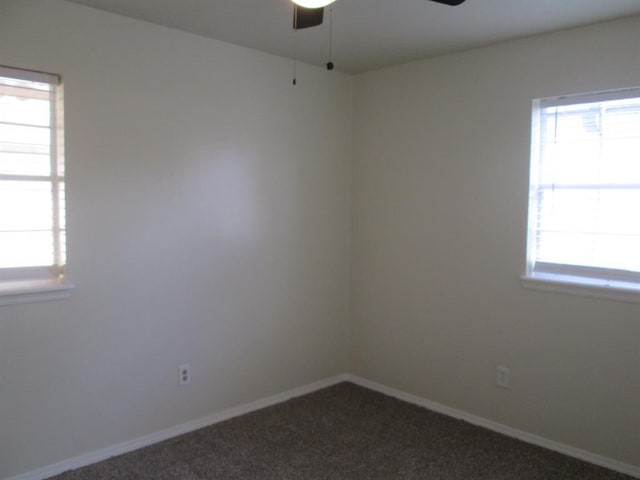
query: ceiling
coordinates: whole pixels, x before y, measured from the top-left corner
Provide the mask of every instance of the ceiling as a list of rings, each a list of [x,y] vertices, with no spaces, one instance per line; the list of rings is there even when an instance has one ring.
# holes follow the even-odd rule
[[[460,6],[453,7],[424,0],[337,0],[333,5],[332,59],[339,71],[357,73],[449,52],[462,50],[525,36],[640,14],[640,0],[468,0]],[[294,33],[292,27],[292,5],[290,0],[69,0],[83,5],[287,57],[293,57],[295,49],[298,60],[322,66],[328,61],[330,31],[327,11],[323,25]]]

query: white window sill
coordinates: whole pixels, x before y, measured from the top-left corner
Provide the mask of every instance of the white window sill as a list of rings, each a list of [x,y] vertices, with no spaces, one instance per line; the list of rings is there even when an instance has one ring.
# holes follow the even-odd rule
[[[59,300],[69,298],[74,288],[73,284],[69,284],[47,281],[42,281],[38,282],[30,281],[24,281],[20,282],[16,282],[0,284],[0,306],[5,305],[21,304],[46,301]]]
[[[546,292],[559,293],[607,299],[633,303],[640,303],[640,286],[636,284],[623,282],[607,281],[577,277],[558,275],[544,275],[528,276],[526,275],[521,277],[523,287],[535,290]]]

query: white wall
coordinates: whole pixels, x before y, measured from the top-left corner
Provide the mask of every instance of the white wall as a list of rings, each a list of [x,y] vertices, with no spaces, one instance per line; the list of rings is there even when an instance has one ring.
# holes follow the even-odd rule
[[[69,271],[76,288],[71,300],[0,307],[0,479],[156,431],[346,371],[352,77],[299,65],[298,86],[291,86],[291,61],[55,0],[1,0],[0,5],[0,64],[61,73],[65,84],[68,188]],[[193,384],[178,388],[177,366],[187,360],[193,365]]]
[[[640,18],[633,18],[421,61],[358,76],[355,86],[355,145],[352,229],[351,372],[373,380],[535,434],[635,465],[640,465],[640,305],[524,290],[519,279],[524,270],[531,100],[537,97],[640,85]],[[497,363],[511,368],[511,390],[501,390],[494,385]],[[639,206],[629,205],[631,215]]]

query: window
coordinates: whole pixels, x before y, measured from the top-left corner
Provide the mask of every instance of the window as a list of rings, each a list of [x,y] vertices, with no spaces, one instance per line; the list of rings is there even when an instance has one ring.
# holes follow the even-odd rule
[[[0,303],[12,303],[59,296],[70,287],[65,284],[65,190],[63,156],[62,91],[59,76],[0,66],[0,296]]]
[[[555,289],[577,284],[576,289],[564,288],[568,292],[640,301],[640,88],[534,100],[533,117],[529,212],[528,257],[525,285]]]

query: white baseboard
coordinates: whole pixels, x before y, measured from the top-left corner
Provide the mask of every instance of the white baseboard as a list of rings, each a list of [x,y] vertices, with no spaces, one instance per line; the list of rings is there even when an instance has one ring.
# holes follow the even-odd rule
[[[227,420],[231,418],[284,402],[290,399],[311,393],[347,380],[347,375],[343,374],[299,387],[291,390],[219,412],[215,414],[121,443],[66,460],[29,472],[6,478],[5,480],[42,480],[60,474],[64,472],[93,464],[115,456],[123,454],[187,433]]]
[[[281,403],[293,398],[317,391],[344,381],[348,381],[363,387],[428,409],[496,432],[517,439],[640,479],[640,466],[631,465],[548,439],[520,430],[435,402],[366,379],[356,375],[342,374],[236,407],[225,410],[212,415],[95,451],[26,473],[10,477],[4,480],[43,480],[61,473],[99,462],[115,456],[123,454],[238,416]]]
[[[640,466],[628,464],[599,455],[574,447],[507,426],[491,420],[456,409],[377,383],[355,375],[346,375],[346,380],[360,386],[428,409],[487,429],[519,440],[573,457],[595,465],[601,466],[633,477],[640,478]]]

